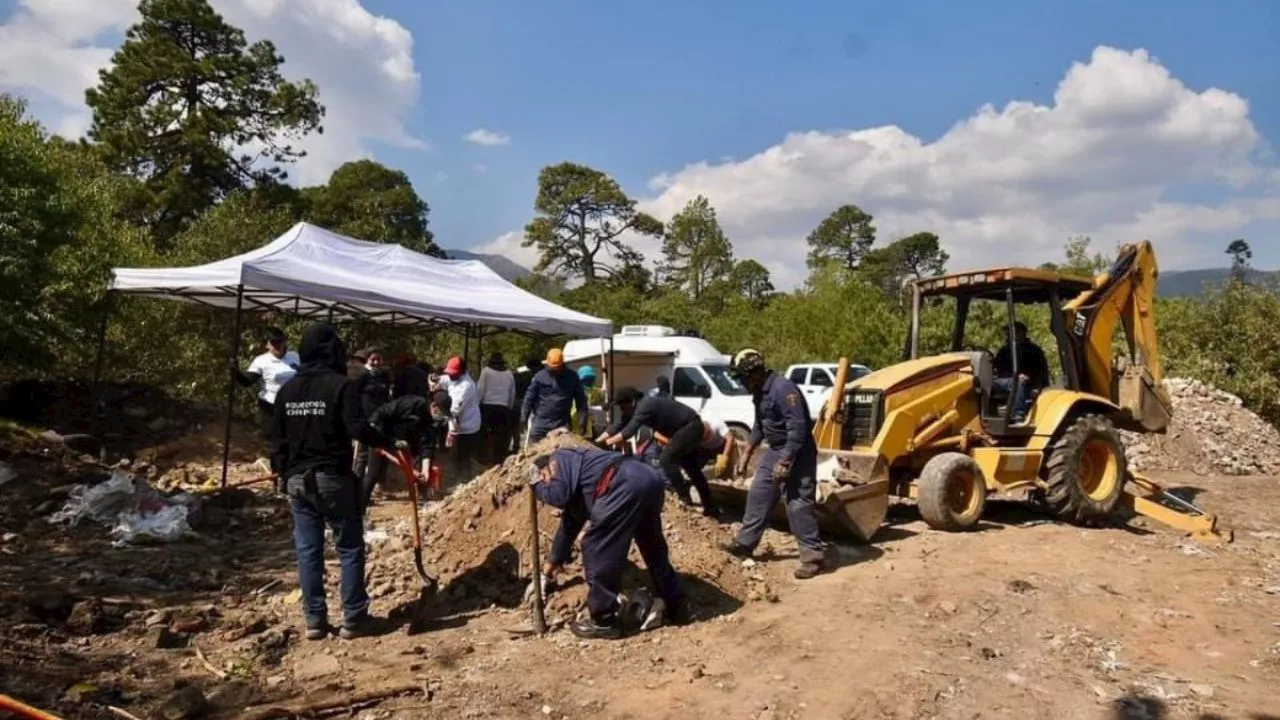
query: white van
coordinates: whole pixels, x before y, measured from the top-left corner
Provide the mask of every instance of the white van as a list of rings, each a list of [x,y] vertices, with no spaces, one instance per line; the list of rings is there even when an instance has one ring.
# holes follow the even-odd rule
[[[695,409],[704,418],[721,420],[745,440],[754,420],[754,408],[750,392],[729,375],[730,357],[721,353],[705,339],[678,334],[674,329],[662,326],[625,326],[613,337],[613,388],[633,386],[645,393],[656,388],[659,375],[670,379],[673,398]],[[593,365],[599,372],[608,369],[609,342],[603,338],[567,341],[563,349],[566,364],[576,370],[583,365]]]

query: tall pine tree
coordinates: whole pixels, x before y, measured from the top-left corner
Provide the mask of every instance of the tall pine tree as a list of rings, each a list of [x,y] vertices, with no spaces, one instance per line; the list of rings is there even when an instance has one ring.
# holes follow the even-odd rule
[[[707,289],[717,282],[728,279],[734,268],[732,246],[719,225],[715,210],[704,196],[699,195],[688,203],[683,210],[676,214],[667,225],[662,247],[664,259],[659,270],[665,282],[683,290],[693,299],[699,299]]]
[[[138,6],[143,19],[129,29],[109,68],[100,71],[100,86],[86,91],[86,102],[94,112],[90,137],[102,146],[104,159],[114,169],[132,174],[143,182],[130,210],[150,227],[162,246],[200,213],[235,190],[284,178],[282,165],[305,155],[290,143],[313,131],[319,131],[323,110],[312,82],[290,83],[279,74],[283,60],[269,40],[248,44],[242,31],[230,25],[203,0],[142,0]]]

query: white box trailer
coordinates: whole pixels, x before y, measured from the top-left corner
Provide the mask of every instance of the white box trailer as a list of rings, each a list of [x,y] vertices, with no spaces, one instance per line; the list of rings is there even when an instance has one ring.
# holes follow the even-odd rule
[[[730,359],[703,338],[681,335],[668,326],[625,326],[614,336],[612,349],[613,385],[615,389],[628,386],[647,392],[657,387],[657,377],[664,376],[670,380],[673,397],[699,412],[704,418],[721,420],[745,439],[754,420],[754,407],[750,392],[728,374]],[[585,339],[569,341],[563,348],[566,364],[575,370],[584,365],[592,365],[600,372],[609,370],[609,341],[605,339]]]

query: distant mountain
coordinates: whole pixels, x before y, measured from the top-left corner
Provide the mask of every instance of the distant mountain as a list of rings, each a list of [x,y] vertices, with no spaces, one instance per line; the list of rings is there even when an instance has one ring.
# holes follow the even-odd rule
[[[1230,277],[1230,269],[1224,268],[1179,271],[1161,271],[1158,283],[1158,294],[1165,298],[1198,296],[1204,293],[1206,286],[1223,286]],[[1250,270],[1248,277],[1249,282],[1265,285],[1275,285],[1280,282],[1280,271]]]
[[[459,260],[477,260],[482,262],[501,277],[511,282],[528,277],[533,274],[530,270],[502,256],[489,254],[475,253],[463,250],[456,250],[450,249],[445,251],[449,258]]]

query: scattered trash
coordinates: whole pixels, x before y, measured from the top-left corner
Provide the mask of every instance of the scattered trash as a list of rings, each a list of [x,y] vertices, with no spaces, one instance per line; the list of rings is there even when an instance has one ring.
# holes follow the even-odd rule
[[[378,545],[390,539],[390,535],[386,530],[372,527],[365,530],[364,537],[364,542],[368,545]]]
[[[74,526],[86,519],[112,527],[110,533],[116,547],[146,541],[173,542],[192,532],[190,522],[193,511],[199,508],[199,500],[186,492],[165,498],[145,480],[117,470],[108,480],[93,486],[80,485],[72,489],[63,508],[48,517],[50,523]]]

